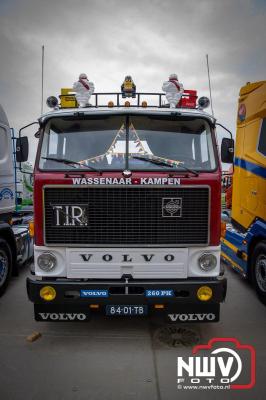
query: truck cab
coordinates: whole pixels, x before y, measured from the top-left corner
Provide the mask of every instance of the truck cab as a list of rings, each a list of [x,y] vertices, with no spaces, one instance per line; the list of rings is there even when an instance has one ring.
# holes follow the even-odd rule
[[[14,168],[14,158],[11,135],[11,131],[7,117],[1,105],[0,106],[0,296],[4,293],[8,285],[11,275],[18,275],[18,265],[26,262],[32,255],[33,251],[32,240],[29,234],[29,228],[28,223],[23,224],[19,221],[23,218],[15,215],[15,202],[16,198]],[[26,143],[24,146],[24,158],[26,155]],[[17,219],[15,224],[15,218]]]
[[[161,93],[150,93],[156,100],[151,104],[146,100],[147,94],[136,93],[136,101],[122,103],[122,93],[112,93],[116,100],[101,104],[100,97],[112,94],[94,94],[94,103],[85,108],[77,108],[74,96],[66,89],[62,89],[61,106],[55,105],[54,109],[39,118],[39,142],[34,173],[35,254],[34,276],[27,280],[28,297],[34,304],[35,319],[39,321],[88,321],[94,311],[109,316],[142,316],[157,313],[163,315],[171,322],[215,322],[219,320],[220,303],[225,299],[226,281],[220,267],[221,170],[215,135],[215,119],[197,106],[193,99],[191,107],[179,107],[173,110],[163,104]]]
[[[244,276],[251,279],[261,300],[266,304],[266,180],[266,102],[266,81],[250,83],[241,88],[239,96],[237,122],[236,143],[232,183],[232,199],[231,222],[227,224],[222,239],[222,256],[225,262]]]

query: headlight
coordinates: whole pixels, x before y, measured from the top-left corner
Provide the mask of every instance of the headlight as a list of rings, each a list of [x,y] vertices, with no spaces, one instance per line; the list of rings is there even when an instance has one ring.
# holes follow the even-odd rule
[[[205,253],[201,255],[198,261],[200,268],[204,271],[210,271],[214,269],[216,267],[217,263],[217,259],[213,254],[209,253]]]
[[[37,259],[37,263],[40,268],[41,269],[46,272],[48,272],[55,268],[55,267],[57,263],[56,257],[51,253],[49,252],[45,252],[40,255],[39,255]]]

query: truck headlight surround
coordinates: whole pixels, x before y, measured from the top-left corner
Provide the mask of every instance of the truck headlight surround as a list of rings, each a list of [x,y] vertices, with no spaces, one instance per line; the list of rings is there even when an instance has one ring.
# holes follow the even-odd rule
[[[52,253],[48,252],[44,252],[40,254],[37,259],[37,263],[40,269],[46,272],[49,272],[55,268],[57,264],[57,260],[55,256]]]
[[[211,253],[204,253],[199,257],[198,262],[199,266],[203,271],[207,272],[212,270],[216,267],[217,263],[217,259],[216,256]]]

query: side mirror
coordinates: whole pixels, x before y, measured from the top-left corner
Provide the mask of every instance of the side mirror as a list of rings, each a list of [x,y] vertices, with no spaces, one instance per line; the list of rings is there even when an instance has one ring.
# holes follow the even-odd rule
[[[222,139],[221,148],[221,159],[223,163],[233,163],[234,153],[234,140],[229,138],[224,138]]]
[[[29,148],[28,141],[28,137],[24,136],[26,137],[21,137],[16,140],[16,161],[20,163],[26,161],[27,161],[28,157]]]

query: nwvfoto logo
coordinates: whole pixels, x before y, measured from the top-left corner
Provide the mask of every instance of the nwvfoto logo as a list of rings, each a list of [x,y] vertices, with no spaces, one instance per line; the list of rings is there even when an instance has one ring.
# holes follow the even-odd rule
[[[236,338],[214,338],[209,341],[207,345],[198,345],[193,348],[192,356],[188,357],[177,357],[177,377],[178,389],[191,389],[193,384],[193,389],[251,389],[255,384],[255,349],[250,345],[242,345]]]
[[[4,188],[0,193],[0,201],[2,200],[6,200],[10,199],[13,200],[14,196],[13,192],[8,188]]]

